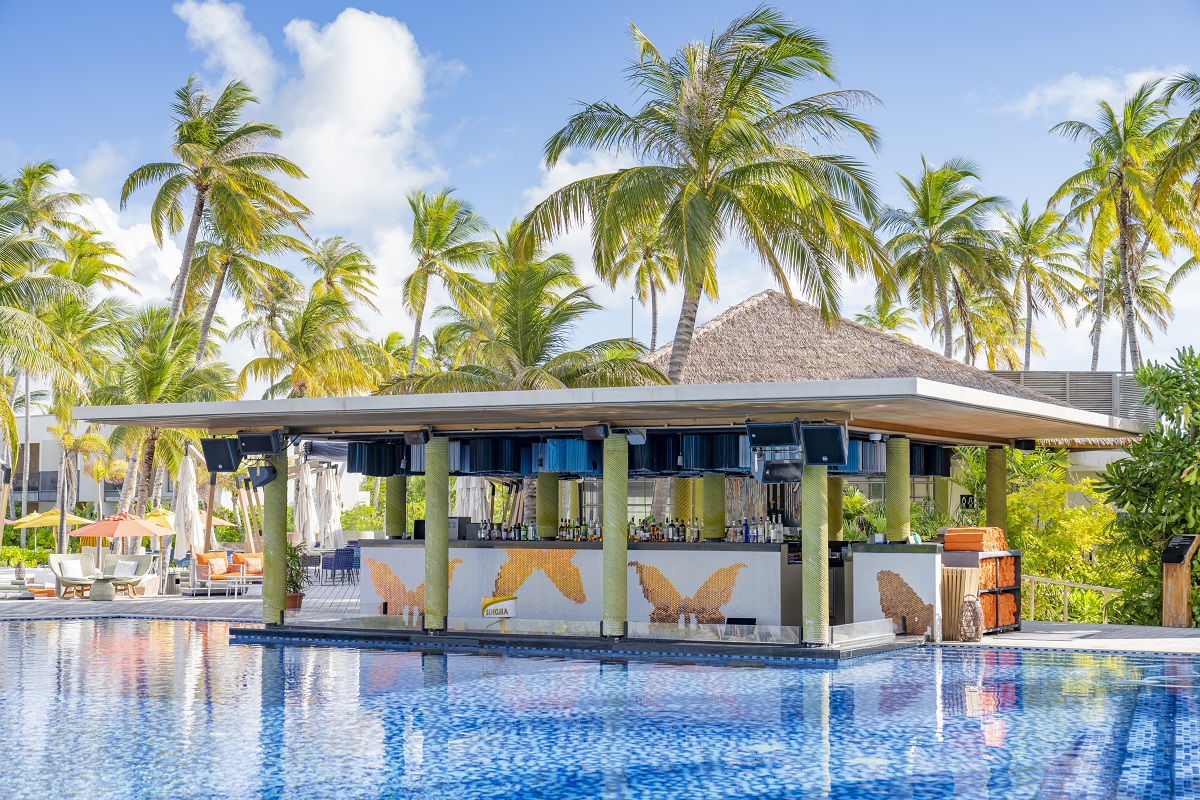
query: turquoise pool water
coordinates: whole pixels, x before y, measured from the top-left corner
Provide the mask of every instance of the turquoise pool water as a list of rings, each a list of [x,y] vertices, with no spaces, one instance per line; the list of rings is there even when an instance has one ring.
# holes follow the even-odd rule
[[[1140,798],[1195,797],[1200,789],[1200,662],[1190,658],[926,648],[853,661],[841,666],[741,666],[426,653],[398,650],[231,644],[223,624],[106,620],[0,624],[0,791],[5,797],[322,798]]]

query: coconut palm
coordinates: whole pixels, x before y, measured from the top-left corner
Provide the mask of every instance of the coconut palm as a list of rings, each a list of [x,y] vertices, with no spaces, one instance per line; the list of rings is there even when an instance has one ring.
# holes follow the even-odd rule
[[[911,338],[902,332],[915,329],[915,322],[912,318],[908,307],[898,303],[895,298],[885,295],[878,295],[873,304],[864,308],[863,312],[856,314],[855,319],[858,323],[882,332],[889,333],[905,341],[911,341]]]
[[[879,280],[888,278],[886,259],[866,222],[876,215],[875,184],[862,163],[843,155],[818,153],[817,149],[847,136],[877,146],[876,130],[853,114],[856,108],[876,102],[867,91],[836,90],[788,102],[799,80],[836,78],[829,45],[810,31],[797,27],[776,9],[761,6],[703,42],[690,42],[668,58],[633,24],[629,29],[637,55],[627,67],[633,91],[645,101],[632,113],[607,100],[585,105],[546,143],[546,165],[552,167],[571,149],[613,151],[637,159],[638,165],[580,180],[555,191],[525,218],[533,239],[554,237],[573,225],[592,220],[594,262],[605,271],[630,228],[656,220],[679,265],[684,295],[667,375],[677,383],[686,367],[701,293],[717,294],[715,269],[717,254],[731,236],[760,258],[775,282],[791,297],[793,279],[804,295],[814,298],[831,325],[838,316],[840,278],[872,271]]]
[[[78,501],[78,475],[81,467],[94,457],[103,457],[108,455],[108,446],[105,438],[90,428],[80,435],[72,431],[73,423],[68,420],[48,428],[48,432],[53,436],[58,445],[60,453],[59,478],[57,503],[63,514],[60,518],[58,529],[58,552],[66,552],[66,523],[65,514],[73,511]]]
[[[1175,140],[1170,145],[1162,160],[1157,187],[1159,191],[1177,186],[1181,182],[1190,180],[1189,200],[1193,206],[1200,204],[1200,136],[1200,73],[1186,72],[1175,76],[1164,85],[1164,97],[1169,103],[1178,100],[1187,106]]]
[[[481,302],[437,309],[450,338],[459,341],[461,362],[446,369],[402,377],[390,383],[384,390],[422,392],[547,389],[665,383],[665,377],[641,360],[647,349],[631,339],[616,339],[597,342],[577,350],[570,349],[571,336],[582,315],[601,308],[575,275],[573,260],[564,253],[547,254],[542,246],[533,247],[531,257],[526,257],[528,241],[519,241],[519,227],[516,223],[504,234],[497,232],[489,257],[491,279],[477,288]]]
[[[1154,330],[1165,330],[1174,313],[1170,298],[1171,276],[1157,265],[1155,252],[1147,252],[1144,263],[1138,271],[1137,280],[1132,293],[1134,304],[1133,314],[1137,328],[1146,339],[1152,341]],[[1105,286],[1118,286],[1120,279],[1119,251],[1114,247],[1104,254],[1102,273],[1093,272],[1085,277],[1081,290],[1081,302],[1075,324],[1090,321],[1094,330],[1098,330],[1097,316],[1107,320],[1122,321],[1126,318],[1122,295],[1106,290]],[[1122,325],[1120,368],[1123,373],[1128,366],[1128,339]],[[1095,344],[1094,359],[1098,357],[1099,347]]]
[[[264,122],[241,122],[247,107],[259,101],[243,81],[231,81],[215,100],[205,91],[194,74],[176,93],[171,107],[175,124],[172,154],[176,160],[144,164],[133,171],[122,186],[120,205],[123,211],[131,195],[142,187],[159,185],[151,209],[151,227],[156,241],[161,248],[165,232],[174,235],[184,228],[185,200],[190,197],[192,207],[184,242],[179,273],[174,283],[169,318],[173,325],[182,313],[194,248],[207,210],[219,228],[238,231],[253,245],[256,231],[262,229],[262,215],[266,212],[298,225],[307,208],[275,182],[276,175],[296,179],[307,177],[297,165],[281,155],[259,149],[265,142],[282,137],[278,127]]]
[[[1181,125],[1168,114],[1169,99],[1158,93],[1158,80],[1144,83],[1117,110],[1106,101],[1099,101],[1095,124],[1072,120],[1056,124],[1051,130],[1072,140],[1083,140],[1088,146],[1088,156],[1084,169],[1066,179],[1050,202],[1070,201],[1070,208],[1064,217],[1070,222],[1092,221],[1087,247],[1096,256],[1116,246],[1119,268],[1116,285],[1122,299],[1123,331],[1134,370],[1142,364],[1133,296],[1138,281],[1137,272],[1149,246],[1169,255],[1180,240],[1195,254],[1200,252],[1200,236],[1191,204],[1183,202],[1182,172],[1173,180],[1163,180],[1173,172],[1162,170]]]
[[[945,357],[954,357],[955,321],[962,325],[963,341],[968,355],[976,352],[968,296],[1008,296],[1005,281],[1007,271],[998,237],[987,228],[988,218],[1006,204],[1002,197],[985,194],[973,182],[979,180],[978,166],[966,159],[954,157],[939,165],[932,165],[922,156],[922,174],[915,180],[899,176],[909,200],[906,208],[888,208],[881,217],[880,228],[892,235],[885,246],[892,255],[897,276],[925,324],[941,331]]]
[[[676,255],[657,222],[641,222],[633,225],[623,232],[616,252],[612,260],[598,269],[601,278],[613,289],[619,280],[632,279],[635,296],[644,307],[648,301],[651,308],[651,333],[649,350],[657,350],[658,321],[658,294],[679,281],[679,271]]]
[[[71,281],[84,287],[98,286],[110,290],[118,286],[135,294],[139,292],[125,279],[133,274],[120,263],[123,256],[114,244],[103,239],[97,230],[80,230],[58,243],[56,252],[45,266],[46,273]]]
[[[148,305],[122,326],[120,340],[113,354],[113,363],[92,395],[92,402],[98,405],[111,404],[143,405],[165,403],[209,402],[236,399],[233,371],[226,363],[206,360],[197,367],[194,356],[199,337],[199,322],[193,317],[182,317],[172,322],[169,309],[160,305]],[[114,450],[124,447],[127,452],[140,452],[137,495],[139,512],[144,510],[157,467],[164,463],[164,455],[157,452],[161,440],[168,440],[171,452],[181,452],[188,439],[197,437],[192,431],[154,427],[136,431],[120,427],[114,430],[109,442]]]
[[[365,328],[352,304],[339,295],[311,291],[304,302],[279,314],[270,327],[259,327],[252,322],[245,322],[235,328],[234,335],[246,335],[258,346],[261,354],[247,363],[239,375],[239,386],[244,387],[248,380],[262,380],[271,383],[263,394],[263,398],[337,396],[368,392],[378,386],[384,375],[394,374],[395,366],[389,354],[377,344],[364,336]]]
[[[403,282],[403,303],[415,318],[412,342],[419,342],[430,280],[436,278],[450,293],[455,302],[465,302],[470,280],[463,270],[479,265],[487,255],[487,243],[477,238],[488,229],[485,221],[468,202],[453,196],[453,189],[445,188],[431,196],[417,188],[406,195],[414,218],[410,248],[417,261],[417,267]],[[416,349],[410,355],[408,370],[410,374],[416,369]]]
[[[965,332],[956,339],[956,347],[963,349],[965,362],[973,366],[980,353],[984,356],[988,369],[1020,369],[1022,362],[1022,349],[1028,329],[1027,320],[1021,319],[1014,322],[1011,312],[1011,303],[1006,296],[990,294],[979,296],[968,294],[964,305],[969,315],[964,325],[956,306],[951,312],[951,318],[960,329],[973,331],[969,345]],[[1030,332],[1029,345],[1032,353],[1043,356],[1044,350],[1035,335]],[[940,331],[940,322],[934,331]]]
[[[1012,270],[1015,299],[1024,304],[1025,311],[1024,324],[1025,337],[1023,367],[1026,372],[1030,369],[1034,321],[1048,311],[1064,328],[1066,324],[1063,308],[1074,303],[1079,293],[1077,282],[1083,278],[1077,266],[1079,259],[1072,249],[1082,243],[1081,238],[1062,224],[1062,217],[1049,207],[1036,217],[1030,212],[1029,203],[1026,199],[1017,215],[1002,211],[1003,225],[1001,239],[1004,252]]]
[[[318,279],[313,286],[314,291],[338,294],[350,302],[359,302],[376,312],[380,310],[372,303],[376,293],[376,285],[372,278],[377,268],[357,244],[346,241],[340,235],[323,239],[316,239],[304,249],[304,263],[317,273]]]

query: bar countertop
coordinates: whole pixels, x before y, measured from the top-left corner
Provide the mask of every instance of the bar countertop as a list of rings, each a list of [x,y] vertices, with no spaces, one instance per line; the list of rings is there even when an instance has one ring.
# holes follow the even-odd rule
[[[703,541],[699,542],[628,542],[629,550],[650,550],[741,551],[778,552],[789,543],[745,543],[718,541]],[[452,540],[448,543],[450,548],[565,548],[600,550],[603,543],[595,541],[567,541],[555,540],[533,541],[509,540]],[[404,547],[423,546],[425,540],[403,539],[359,539],[360,545],[364,547]]]

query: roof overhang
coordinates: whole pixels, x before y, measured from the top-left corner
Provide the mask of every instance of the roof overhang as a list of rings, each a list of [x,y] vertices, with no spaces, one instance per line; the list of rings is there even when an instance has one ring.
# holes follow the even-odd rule
[[[852,430],[887,433],[958,444],[1004,444],[1019,439],[1089,439],[1137,436],[1150,430],[1141,423],[1069,407],[915,378],[892,378],[873,380],[823,381],[775,383],[654,386],[619,388],[313,398],[202,403],[83,407],[75,409],[75,418],[104,425],[205,429],[216,435],[251,429],[284,428],[291,434],[322,438],[394,433],[426,427],[443,434],[517,431],[551,433],[602,421],[614,427],[675,427],[736,425],[753,420],[827,419],[848,422]]]

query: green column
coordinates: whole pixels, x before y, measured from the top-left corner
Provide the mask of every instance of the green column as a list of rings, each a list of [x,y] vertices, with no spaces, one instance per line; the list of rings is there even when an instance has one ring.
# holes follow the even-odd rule
[[[628,544],[626,535],[628,506],[628,443],[626,434],[610,434],[603,442],[603,486],[602,490],[603,512],[602,522],[603,590],[602,635],[624,636],[627,619]]]
[[[705,475],[698,481],[702,492],[702,510],[703,538],[708,539],[723,539],[725,535],[725,474],[714,474],[710,473]]]
[[[277,477],[264,487],[263,516],[263,621],[268,624],[280,624],[286,596],[287,518],[288,463],[286,451],[269,458],[269,463],[277,470]]]
[[[950,479],[942,477],[936,477],[934,480],[934,497],[935,505],[939,513],[945,515],[949,515],[950,511]]]
[[[693,501],[693,479],[687,478],[674,478],[672,482],[673,486],[673,502],[672,515],[677,518],[682,518],[689,523],[696,516]]]
[[[384,522],[385,536],[389,538],[401,538],[407,529],[406,508],[407,485],[405,476],[390,476],[385,479],[385,518]]]
[[[445,628],[448,609],[448,567],[449,555],[448,538],[449,500],[448,439],[444,437],[432,437],[426,445],[425,458],[426,462],[425,479],[426,506],[424,551],[425,559],[425,610],[424,625],[427,630],[441,630]]]
[[[997,527],[1007,531],[1007,457],[1006,448],[999,446],[987,448],[985,459],[985,482],[986,526]]]
[[[910,444],[907,438],[892,435],[886,442],[886,484],[885,489],[886,535],[887,541],[904,541],[909,537],[911,521],[911,487]]]
[[[802,479],[802,596],[803,642],[828,643],[829,598],[828,574],[829,509],[828,504],[828,468],[823,465],[804,465]]]
[[[559,494],[560,484],[558,473],[550,472],[539,472],[537,476],[536,501],[536,522],[539,538],[546,539],[553,539],[556,535],[559,516],[560,502]]]
[[[842,541],[844,524],[843,515],[844,478],[830,476],[827,481],[828,526],[829,538]]]

